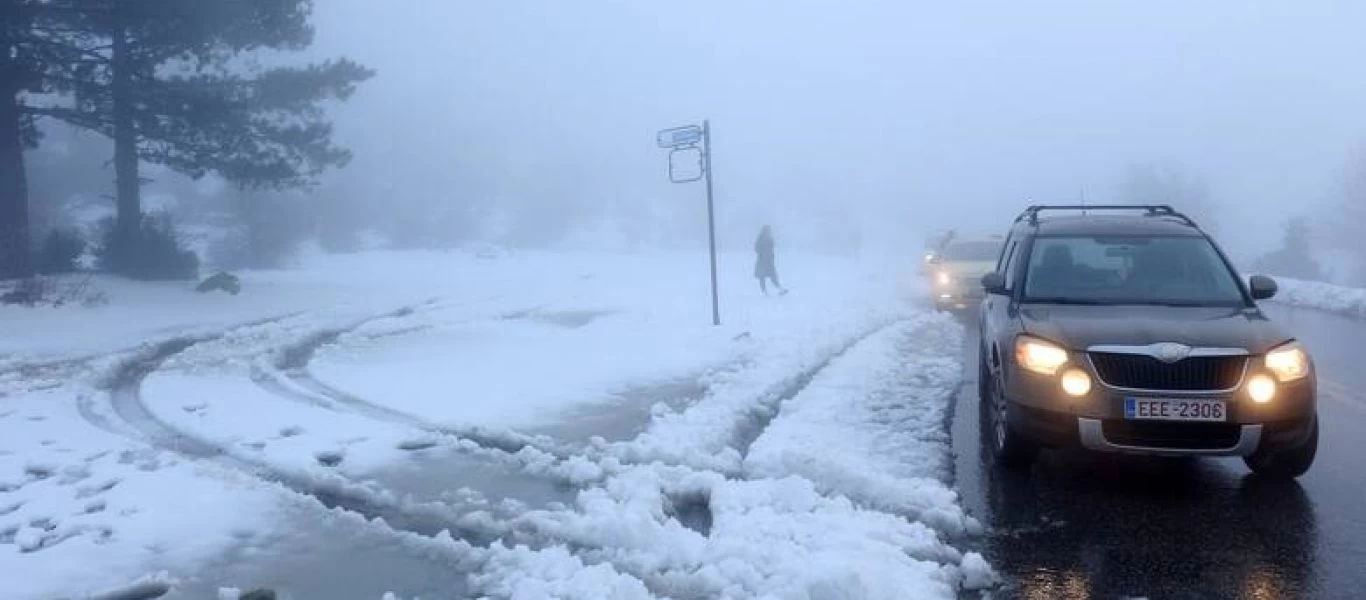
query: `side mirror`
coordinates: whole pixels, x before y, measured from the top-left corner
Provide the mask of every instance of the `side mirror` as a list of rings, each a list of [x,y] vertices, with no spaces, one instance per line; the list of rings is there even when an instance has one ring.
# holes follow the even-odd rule
[[[985,292],[988,294],[1002,295],[1006,293],[1006,284],[1004,276],[998,272],[991,272],[982,276],[981,280],[981,284]]]
[[[1250,278],[1250,289],[1251,295],[1254,300],[1261,300],[1273,298],[1278,290],[1278,286],[1272,278],[1262,275],[1255,275]]]

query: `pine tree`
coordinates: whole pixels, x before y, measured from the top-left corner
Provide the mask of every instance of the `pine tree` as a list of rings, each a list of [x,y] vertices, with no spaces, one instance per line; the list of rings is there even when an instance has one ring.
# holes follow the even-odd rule
[[[244,53],[262,50],[300,50],[312,43],[312,0],[47,0],[38,10],[65,20],[76,31],[104,42],[68,65],[62,100],[24,109],[30,115],[52,117],[113,139],[117,217],[113,242],[133,247],[142,228],[140,161],[161,164],[195,178],[214,172],[244,187],[293,188],[311,183],[322,170],[345,164],[351,155],[331,142],[332,128],[322,109],[323,101],[347,98],[372,72],[345,58],[297,67],[258,68],[239,59]]]
[[[21,58],[20,47],[24,24],[20,17],[16,0],[0,0],[0,50],[0,279],[28,276],[32,271],[30,252],[28,195],[23,159],[25,144],[24,128],[29,124],[20,115],[19,95],[34,83],[33,65]]]
[[[1363,226],[1366,221],[1366,144],[1354,151],[1349,160],[1342,186],[1342,199],[1337,211],[1331,217],[1332,234],[1338,248],[1344,251],[1353,261],[1353,271],[1348,275],[1349,285],[1366,286],[1366,243],[1362,240]]]
[[[1326,281],[1326,277],[1321,266],[1314,257],[1310,242],[1311,237],[1308,222],[1302,217],[1296,217],[1286,221],[1283,227],[1283,240],[1281,248],[1264,256],[1257,262],[1256,267],[1261,272],[1314,281]]]

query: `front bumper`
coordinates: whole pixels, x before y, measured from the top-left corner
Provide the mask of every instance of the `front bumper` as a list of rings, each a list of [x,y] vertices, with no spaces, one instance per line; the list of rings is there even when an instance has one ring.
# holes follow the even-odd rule
[[[1274,421],[1253,424],[1134,421],[1121,419],[1094,419],[1061,412],[1035,409],[1016,405],[1011,412],[1011,427],[1031,441],[1050,448],[1082,448],[1098,452],[1166,456],[1248,456],[1264,444],[1287,446],[1303,443],[1312,430],[1313,418]]]
[[[1265,444],[1280,446],[1297,444],[1309,436],[1316,411],[1316,379],[1314,373],[1303,379],[1280,386],[1273,401],[1266,404],[1252,403],[1243,387],[1253,370],[1249,370],[1237,388],[1217,392],[1146,391],[1112,387],[1103,382],[1089,364],[1082,363],[1094,381],[1091,391],[1082,397],[1070,397],[1063,392],[1056,378],[1016,370],[1008,380],[1006,397],[1017,410],[1012,410],[1012,427],[1026,437],[1048,447],[1079,447],[1101,452],[1177,456],[1248,456]],[[1222,422],[1159,421],[1126,419],[1124,404],[1128,397],[1173,399],[1198,398],[1224,400],[1228,417]]]
[[[1258,404],[1249,400],[1241,382],[1237,388],[1220,392],[1201,392],[1133,390],[1108,386],[1096,376],[1094,370],[1087,368],[1087,372],[1092,376],[1093,386],[1089,393],[1080,397],[1070,397],[1063,392],[1056,377],[1045,376],[1016,370],[1009,379],[1005,395],[1011,402],[1036,409],[1070,414],[1079,417],[1101,420],[1125,420],[1125,399],[1129,397],[1175,399],[1219,399],[1225,401],[1228,412],[1227,423],[1246,425],[1277,421],[1295,421],[1307,418],[1316,413],[1316,384],[1314,375],[1278,387],[1275,399],[1268,404]]]
[[[1135,454],[1179,456],[1248,456],[1257,450],[1261,442],[1263,425],[1236,425],[1238,433],[1235,444],[1227,446],[1218,443],[1213,447],[1202,447],[1209,445],[1206,441],[1190,444],[1156,445],[1154,440],[1161,438],[1130,438],[1142,441],[1118,443],[1107,438],[1103,421],[1096,419],[1078,418],[1078,435],[1082,447],[1096,451]]]

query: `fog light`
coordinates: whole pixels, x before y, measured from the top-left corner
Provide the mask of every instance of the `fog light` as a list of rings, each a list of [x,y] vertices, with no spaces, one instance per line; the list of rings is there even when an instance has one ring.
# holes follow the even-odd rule
[[[1254,402],[1263,404],[1269,402],[1274,398],[1276,391],[1276,383],[1270,376],[1263,374],[1258,374],[1251,377],[1248,381],[1246,388],[1249,396]]]
[[[1079,369],[1074,368],[1064,372],[1061,377],[1061,384],[1064,391],[1069,395],[1078,397],[1086,395],[1090,391],[1092,384],[1091,379],[1087,373]]]

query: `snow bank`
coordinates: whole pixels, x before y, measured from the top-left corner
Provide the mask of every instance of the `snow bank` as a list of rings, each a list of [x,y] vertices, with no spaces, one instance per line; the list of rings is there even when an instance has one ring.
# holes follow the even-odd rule
[[[619,572],[609,564],[586,565],[582,560],[563,547],[555,547],[542,551],[533,551],[524,546],[509,548],[495,544],[489,551],[489,556],[481,571],[470,577],[471,583],[486,596],[514,600],[538,600],[549,598],[564,600],[645,600],[655,598],[639,579]]]
[[[537,551],[518,549],[519,565],[535,559],[559,565],[536,572],[570,574],[592,565],[601,581],[589,592],[633,599],[646,591],[660,597],[753,598],[953,598],[962,590],[994,586],[998,578],[979,554],[958,552],[949,542],[950,537],[980,532],[980,526],[963,512],[947,483],[950,447],[946,427],[948,405],[961,377],[962,328],[946,316],[902,309],[906,318],[848,347],[850,323],[807,338],[805,344],[757,344],[755,364],[717,375],[712,392],[694,407],[658,419],[638,440],[606,448],[638,463],[609,463],[598,486],[580,491],[572,509],[529,511],[512,526],[565,544]],[[513,582],[537,593],[549,589],[541,578],[526,583],[514,568],[485,572],[484,586],[498,597],[513,597]],[[743,451],[745,424],[759,428],[743,464],[744,480],[725,476]],[[820,366],[810,381],[791,373]]]
[[[613,444],[608,448],[609,454],[628,462],[661,461],[738,474],[744,447],[764,426],[776,411],[779,403],[805,384],[807,378],[860,336],[891,319],[890,311],[869,310],[855,314],[828,317],[818,325],[796,326],[790,330],[750,334],[739,346],[740,351],[732,364],[709,374],[706,379],[708,393],[695,404],[680,411],[661,411],[655,414],[647,431],[631,441]]]
[[[656,465],[631,468],[607,480],[604,486],[581,492],[574,511],[532,511],[522,518],[522,525],[567,541],[589,563],[608,561],[620,571],[645,583],[658,596],[722,598],[953,598],[962,580],[961,556],[924,525],[881,512],[861,509],[845,498],[824,496],[808,481],[798,478],[733,481],[716,473]],[[696,498],[704,498],[703,516],[690,518],[680,516]]]
[[[1332,284],[1280,277],[1275,277],[1279,290],[1273,301],[1279,303],[1328,311],[1358,318],[1366,318],[1366,289],[1346,287]]]
[[[957,495],[943,483],[950,475],[951,447],[946,424],[951,399],[961,380],[961,326],[946,314],[922,312],[876,333],[831,362],[805,389],[782,405],[781,413],[756,441],[745,461],[745,471],[751,475],[773,477],[800,475],[816,483],[824,491],[842,493],[859,503],[924,521],[949,534],[958,536],[977,527],[958,506]]]

